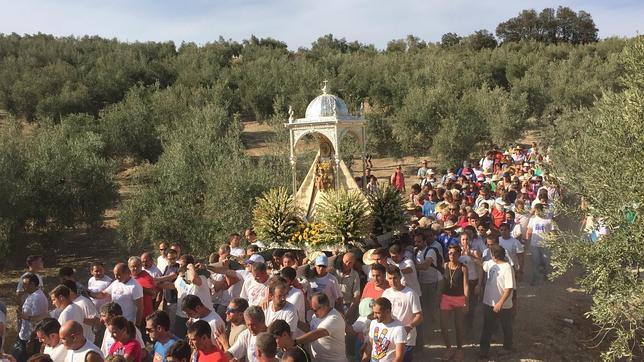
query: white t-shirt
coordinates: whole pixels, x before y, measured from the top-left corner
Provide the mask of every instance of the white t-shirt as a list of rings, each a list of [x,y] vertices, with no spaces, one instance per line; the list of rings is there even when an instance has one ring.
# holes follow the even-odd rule
[[[428,284],[432,284],[442,280],[442,276],[440,272],[433,267],[430,267],[425,270],[418,270],[418,279],[419,283]],[[437,256],[435,250],[428,247],[426,249],[422,249],[417,252],[415,260],[416,264],[422,264],[427,260],[431,258],[433,260],[432,265],[436,266],[437,260]],[[442,246],[436,242],[435,242],[430,245],[438,249],[440,254],[442,251]]]
[[[305,297],[303,293],[299,288],[291,287],[286,298],[289,303],[293,304],[297,312],[299,320],[304,322],[306,320]]]
[[[137,310],[135,301],[139,299],[143,298],[143,290],[141,286],[134,278],[130,278],[125,284],[115,279],[103,292],[110,294],[113,301],[119,304],[123,312],[123,316],[131,322],[136,323],[136,318]]]
[[[193,283],[187,285],[187,294],[194,295],[198,296],[204,306],[206,306],[210,311],[214,310],[214,309],[210,292],[210,289],[207,277],[203,275],[198,275],[201,281],[201,285],[197,285]]]
[[[262,302],[266,300],[269,291],[268,284],[268,280],[264,283],[260,283],[255,280],[253,276],[251,276],[244,281],[240,294],[240,297],[248,300],[249,306],[254,305],[261,305]]]
[[[157,260],[156,265],[159,270],[164,271],[167,266],[168,266],[168,262],[166,258],[161,255],[157,257]]]
[[[149,269],[143,268],[143,270],[147,272],[152,278],[158,278],[162,276],[162,272],[161,271],[156,265],[152,264],[152,265]]]
[[[102,358],[105,356],[99,348],[90,341],[88,339],[83,346],[77,350],[68,350],[65,358],[65,362],[85,362],[86,356],[89,352],[94,352],[98,354]]]
[[[473,258],[468,255],[461,255],[458,260],[461,263],[465,265],[468,269],[468,279],[469,281],[478,279],[477,267],[476,263]]]
[[[503,247],[509,255],[512,260],[515,261],[514,267],[517,269],[520,267],[518,261],[518,254],[524,253],[524,248],[523,244],[516,239],[512,237],[508,239],[504,239],[503,237],[499,237],[499,245]]]
[[[552,231],[553,227],[552,223],[552,219],[546,219],[539,217],[535,215],[529,220],[527,228],[532,230],[531,245],[541,247],[545,246],[543,242],[544,235]]]
[[[298,321],[298,316],[297,312],[295,308],[292,304],[287,301],[283,307],[278,311],[274,311],[273,306],[273,302],[269,301],[268,307],[265,311],[265,323],[268,327],[273,321],[280,319],[285,321],[289,324],[291,331],[292,335],[296,338],[302,335],[302,331],[297,327]]]
[[[245,257],[246,253],[245,249],[238,247],[231,247],[230,255],[237,257]]]
[[[106,356],[108,355],[111,347],[115,342],[109,330],[109,328],[105,328],[105,330],[100,350]],[[135,337],[136,341],[140,344],[142,349],[146,347],[143,341],[141,332],[140,332],[139,328],[135,328],[135,332],[136,336]]]
[[[35,317],[46,315],[48,312],[49,303],[47,298],[41,289],[37,289],[37,290],[28,295],[22,306],[22,313],[24,316]],[[20,325],[19,338],[24,341],[30,340],[35,323],[27,320],[22,320]]]
[[[372,342],[371,357],[371,361],[386,362],[394,362],[396,355],[396,345],[398,344],[405,343],[407,337],[406,332],[400,321],[394,319],[392,322],[387,324],[374,321],[371,323],[369,331],[369,337]]]
[[[336,300],[342,296],[341,290],[338,282],[336,277],[330,273],[326,273],[323,277],[315,277],[310,280],[310,285],[311,295],[318,292],[322,292],[328,296],[330,302],[331,308],[335,307]]]
[[[189,295],[188,291],[190,284],[186,283],[183,277],[178,275],[174,282],[175,289],[177,290],[177,304],[178,308],[176,310],[176,316],[184,318],[189,318],[183,311],[181,307],[183,298],[187,295]]]
[[[392,316],[401,322],[403,326],[410,326],[414,318],[414,314],[422,312],[419,296],[409,287],[404,287],[402,290],[398,291],[393,288],[388,288],[383,292],[382,297],[389,299],[392,305]],[[416,340],[416,328],[413,328],[407,335],[407,340],[406,342],[407,346],[415,346]]]
[[[201,320],[206,321],[210,325],[213,341],[217,341],[216,340],[219,334],[218,333],[219,330],[225,330],[225,323],[219,315],[211,310],[209,314],[202,318],[198,318],[191,320],[194,321]]]
[[[62,342],[61,342],[55,347],[50,347],[46,345],[44,347],[43,353],[49,355],[51,359],[55,362],[64,362],[67,354],[67,350],[64,346]],[[85,361],[80,361],[83,362]]]
[[[313,360],[323,362],[347,362],[345,351],[345,323],[344,319],[337,310],[331,309],[327,315],[321,319],[314,316],[311,322],[311,330],[321,329],[325,329],[329,335],[325,337],[317,339],[310,344]]]
[[[487,275],[486,287],[484,292],[483,303],[493,307],[500,299],[505,289],[514,289],[516,286],[513,269],[509,263],[505,262],[497,264],[492,259],[483,263],[483,268]],[[512,307],[512,299],[510,295],[503,304],[503,309],[508,309]]]
[[[411,268],[413,272],[409,273],[402,273],[402,278],[401,280],[402,284],[409,287],[413,290],[420,296],[422,295],[417,273],[414,261],[408,258],[404,258],[400,263],[396,263],[391,259],[389,259],[390,264],[398,266],[401,271],[404,269]],[[434,252],[431,248],[430,252]]]
[[[112,283],[112,279],[106,275],[102,275],[104,276],[98,281],[95,277],[91,277],[88,281],[88,290],[91,292],[99,292],[104,290]],[[107,296],[106,298],[100,299],[91,298],[91,299],[95,306],[97,310],[100,310],[100,307],[111,300],[111,296]]]
[[[257,362],[256,349],[256,338],[248,329],[244,329],[239,335],[236,341],[227,351],[235,357],[235,359],[239,360],[245,357],[247,362]]]
[[[84,313],[82,309],[74,303],[71,303],[62,310],[58,316],[57,320],[61,326],[67,321],[72,320],[77,322],[84,326],[83,322],[84,320]]]
[[[84,317],[88,319],[97,317],[99,316],[94,304],[87,298],[79,295],[76,299],[73,300],[73,304],[77,305],[83,311]],[[95,335],[93,331],[93,326],[82,323],[85,338],[90,341],[95,341]]]

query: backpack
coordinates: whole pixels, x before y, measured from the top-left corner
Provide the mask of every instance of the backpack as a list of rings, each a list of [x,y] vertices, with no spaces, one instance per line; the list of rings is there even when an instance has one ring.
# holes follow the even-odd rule
[[[435,269],[441,273],[441,275],[445,273],[444,266],[443,258],[437,247],[430,246],[425,249],[423,256],[423,260],[425,260],[426,256],[430,249],[434,250],[436,257],[437,260],[434,261],[436,265],[431,265],[429,266]]]

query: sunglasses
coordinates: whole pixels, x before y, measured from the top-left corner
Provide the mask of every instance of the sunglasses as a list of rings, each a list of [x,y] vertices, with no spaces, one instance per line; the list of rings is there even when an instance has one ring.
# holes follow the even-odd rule
[[[227,314],[232,313],[238,312],[238,309],[234,308],[226,308],[226,312]]]

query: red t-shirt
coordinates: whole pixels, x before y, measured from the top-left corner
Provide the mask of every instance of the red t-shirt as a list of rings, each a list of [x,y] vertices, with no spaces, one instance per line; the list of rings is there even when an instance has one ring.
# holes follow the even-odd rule
[[[202,351],[198,351],[197,362],[227,362],[229,361],[224,353],[225,352],[219,351],[221,350],[217,350],[208,354],[204,354]]]
[[[111,356],[115,355],[128,356],[132,357],[134,362],[141,362],[142,352],[141,345],[135,339],[131,339],[123,345],[121,342],[117,341],[110,347],[108,355]]]
[[[155,289],[154,279],[145,271],[141,271],[138,275],[133,278],[141,285],[142,289],[143,288]],[[147,295],[144,291],[143,296],[143,319],[149,315],[153,312],[153,304],[152,295]]]
[[[505,221],[505,211],[501,210],[499,210],[495,207],[493,207],[491,212],[490,214],[492,221],[492,223],[495,229],[499,229],[499,228]]]
[[[385,289],[381,290],[377,290],[376,287],[375,283],[372,281],[368,281],[364,289],[362,294],[361,299],[370,298],[377,299],[381,297]]]

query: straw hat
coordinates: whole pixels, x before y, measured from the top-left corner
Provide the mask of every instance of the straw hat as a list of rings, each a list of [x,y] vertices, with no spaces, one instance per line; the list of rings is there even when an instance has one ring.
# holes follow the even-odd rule
[[[367,265],[371,265],[375,263],[375,261],[371,259],[372,254],[374,253],[376,249],[374,248],[375,249],[370,249],[365,252],[362,257],[362,260],[363,264]]]
[[[488,211],[488,209],[483,206],[479,206],[475,211],[478,216],[479,214],[479,217],[482,217],[486,215]]]
[[[456,228],[457,226],[453,221],[449,220],[445,221],[445,222],[443,226],[443,229],[449,229]]]
[[[426,217],[422,217],[418,222],[419,226],[419,228],[424,229],[426,229],[430,227],[432,223],[432,220]]]

